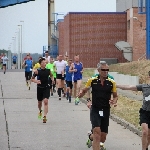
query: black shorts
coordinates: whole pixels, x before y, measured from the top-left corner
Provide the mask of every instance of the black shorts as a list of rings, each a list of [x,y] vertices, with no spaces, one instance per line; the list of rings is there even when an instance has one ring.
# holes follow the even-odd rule
[[[3,66],[6,66],[6,64],[3,64]]]
[[[62,74],[57,74],[56,79],[59,79],[64,80],[65,79],[64,75],[62,78]]]
[[[139,124],[141,125],[143,123],[149,124],[148,125],[149,130],[150,128],[150,111],[146,111],[141,108],[139,111],[140,115],[140,120]]]
[[[96,108],[92,107],[91,112],[91,119],[90,117],[92,124],[92,129],[94,129],[96,127],[100,127],[102,133],[103,132],[108,133],[109,120],[110,112],[110,108],[106,108],[102,110],[101,108],[101,110]],[[103,111],[103,116],[100,116],[99,111]]]
[[[25,76],[26,80],[30,80],[32,76],[32,71],[28,72],[25,72]]]
[[[48,87],[43,88],[37,87],[37,100],[40,101],[41,101],[46,98],[49,99],[50,95],[50,88]]]
[[[66,81],[67,88],[68,86],[71,90],[73,87],[72,81]]]
[[[13,61],[13,64],[16,64],[16,61]]]

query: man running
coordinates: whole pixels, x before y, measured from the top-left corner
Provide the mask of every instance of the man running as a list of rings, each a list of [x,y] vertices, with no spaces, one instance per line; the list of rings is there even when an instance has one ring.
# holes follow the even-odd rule
[[[3,60],[1,58],[4,56],[2,52],[0,56],[0,61],[1,69],[3,69],[3,65],[1,64],[3,64]]]
[[[3,68],[4,75],[6,72],[6,68],[8,60],[8,59],[5,53],[4,54],[2,58],[1,57]]]
[[[64,88],[62,89],[63,97],[65,97],[67,92],[66,89],[66,81],[64,79]],[[65,55],[64,58],[64,60],[68,66],[68,55]],[[64,74],[64,78],[66,78],[66,71]]]
[[[17,57],[15,53],[12,58],[14,68],[16,69],[17,59]]]
[[[104,143],[106,139],[106,135],[108,134],[109,118],[110,112],[110,105],[113,105],[117,103],[117,99],[118,99],[117,95],[116,84],[113,79],[108,78],[108,76],[109,66],[106,64],[99,64],[98,69],[99,74],[98,76],[94,78],[90,78],[87,82],[85,86],[86,87],[82,89],[78,95],[79,98],[84,96],[87,91],[91,88],[92,88],[92,102],[90,101],[89,100],[88,104],[90,107],[92,103],[91,115],[91,119],[93,132],[93,142],[92,147],[93,145],[93,150],[100,150],[100,142]],[[111,94],[113,95],[113,99],[111,99]]]
[[[143,93],[143,104],[141,109],[140,107],[139,114],[140,118],[139,116],[140,121],[139,124],[141,125],[142,129],[142,150],[148,150],[148,146],[150,145],[150,84],[141,84],[137,85],[117,85],[117,88],[119,88],[123,90],[129,90],[138,91],[142,91]]]
[[[26,84],[29,90],[30,90],[31,81],[30,80],[32,76],[32,60],[30,60],[30,56],[28,55],[27,54],[27,58],[24,62],[22,66],[25,67],[25,72]]]
[[[50,57],[48,51],[45,52],[45,57],[42,58],[45,58],[46,62],[47,60],[49,64],[50,60]]]
[[[73,62],[70,68],[70,70],[74,70],[74,76],[73,74],[74,78],[74,97],[78,96],[77,95],[76,93],[79,93],[81,87],[82,79],[83,68],[83,64],[79,61],[79,55],[76,55],[74,58],[74,64]]]
[[[54,69],[54,62],[52,57],[51,56],[50,62],[46,64],[46,69],[50,69],[51,73],[52,73],[54,78],[56,77],[56,73]],[[51,96],[53,96],[53,91],[54,93],[53,89],[54,91],[54,85],[53,84],[55,84],[54,82],[52,85],[52,82],[50,78],[49,80],[51,85],[50,89],[51,93]],[[55,82],[55,79],[54,80]]]
[[[66,79],[67,89],[66,88],[67,96],[67,101],[68,99],[70,104],[71,103],[72,89],[73,88],[72,77],[74,70],[70,70],[70,67],[72,63],[72,59],[69,59],[68,62],[68,66],[67,64],[65,71],[66,69],[66,77],[65,81]]]
[[[50,70],[51,69],[46,69],[46,65],[45,58],[41,58],[39,61],[39,63],[41,67],[38,69],[37,70],[33,75],[31,81],[35,83],[37,83],[37,93],[38,107],[39,109],[38,118],[40,118],[41,120],[42,116],[42,100],[44,104],[44,110],[43,123],[46,123],[47,121],[47,116],[46,118],[48,111],[48,100],[50,96],[50,91],[49,78],[50,75],[52,82],[54,81],[53,76]],[[37,75],[37,81],[35,78]]]
[[[59,55],[58,59],[59,60],[54,62],[54,67],[56,70],[57,75],[56,76],[57,87],[58,89],[59,100],[61,100],[61,93],[62,89],[64,86],[64,75],[65,69],[67,65],[67,63],[63,60],[63,56],[61,55]]]

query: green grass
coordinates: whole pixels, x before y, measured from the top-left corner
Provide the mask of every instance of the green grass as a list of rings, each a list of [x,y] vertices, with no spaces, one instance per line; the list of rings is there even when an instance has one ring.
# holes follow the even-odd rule
[[[88,78],[94,75],[94,73],[95,69],[93,68],[87,68],[89,69],[84,69],[83,76],[84,78]]]

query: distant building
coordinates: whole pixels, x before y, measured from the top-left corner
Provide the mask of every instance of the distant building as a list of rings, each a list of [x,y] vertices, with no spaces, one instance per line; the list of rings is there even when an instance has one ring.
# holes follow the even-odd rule
[[[116,0],[116,12],[123,12],[129,9],[134,7],[138,7],[138,1],[140,0]]]

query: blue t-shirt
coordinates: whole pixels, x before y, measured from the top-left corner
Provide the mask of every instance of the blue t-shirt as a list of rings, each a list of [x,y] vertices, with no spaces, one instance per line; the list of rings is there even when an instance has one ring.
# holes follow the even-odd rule
[[[78,64],[74,63],[74,69],[77,69],[77,72],[74,72],[74,80],[81,80],[82,79],[82,75],[81,70],[82,72],[83,66],[81,62]]]
[[[17,56],[13,56],[12,58],[14,63],[15,61],[16,63],[17,57]]]
[[[32,61],[30,60],[26,60],[25,62],[25,66],[27,63],[27,66],[25,68],[25,72],[30,72],[32,68]]]
[[[70,66],[66,66],[66,81],[72,81],[72,74],[74,73],[70,72],[69,71]]]

